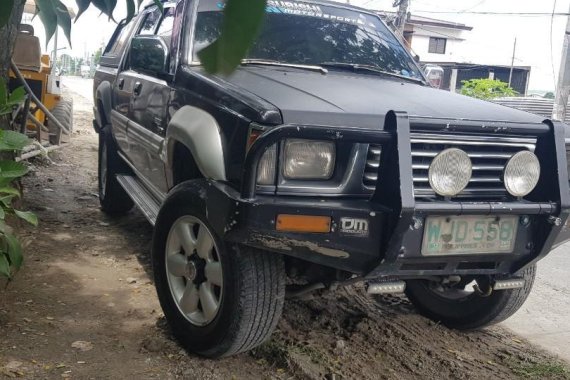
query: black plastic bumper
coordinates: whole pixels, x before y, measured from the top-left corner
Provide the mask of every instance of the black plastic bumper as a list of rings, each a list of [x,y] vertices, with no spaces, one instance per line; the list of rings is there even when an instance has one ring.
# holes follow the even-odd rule
[[[564,125],[546,121],[542,124],[517,125],[509,124],[501,127],[501,133],[532,134],[537,137],[536,153],[542,163],[542,171],[538,186],[524,201],[502,202],[464,202],[440,201],[420,203],[414,200],[411,156],[410,121],[405,113],[389,112],[382,130],[343,129],[311,126],[279,126],[261,135],[251,148],[245,162],[241,194],[221,183],[209,187],[209,202],[227,202],[231,215],[219,227],[228,241],[257,247],[374,278],[384,276],[416,276],[446,274],[505,274],[512,273],[540,259],[549,253],[569,215],[570,202],[564,133]],[[267,148],[285,138],[298,138],[378,144],[383,146],[376,188],[371,199],[318,199],[306,197],[280,197],[256,195],[256,183],[258,162]],[[422,223],[428,215],[517,215],[530,217],[530,225],[521,225],[516,239],[514,253],[435,257],[423,257],[420,252],[423,233]],[[321,215],[330,216],[333,223],[330,233],[317,234],[282,232],[276,230],[275,223],[278,214]],[[368,225],[368,233],[356,235],[342,232],[340,225],[342,218],[365,220]],[[488,126],[475,122],[458,121],[454,124],[463,131],[488,132]],[[422,128],[452,132],[454,127],[437,120],[422,120]]]

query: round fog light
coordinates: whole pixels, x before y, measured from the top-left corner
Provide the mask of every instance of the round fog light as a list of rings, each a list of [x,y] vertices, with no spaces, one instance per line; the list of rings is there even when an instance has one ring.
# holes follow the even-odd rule
[[[471,161],[467,153],[460,149],[454,148],[450,148],[439,153],[433,160],[429,168],[428,175],[429,184],[436,193],[442,196],[454,196],[460,193],[468,184],[472,175],[472,166]]]
[[[527,195],[535,188],[538,183],[540,175],[540,164],[536,155],[529,151],[520,151],[511,157],[507,163],[504,170],[503,178],[506,189],[512,195],[516,197],[522,197]]]

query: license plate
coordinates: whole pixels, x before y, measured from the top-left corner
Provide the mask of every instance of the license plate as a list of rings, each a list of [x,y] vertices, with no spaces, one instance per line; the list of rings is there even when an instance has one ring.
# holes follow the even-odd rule
[[[456,216],[446,217],[434,216],[426,218],[422,248],[422,255],[426,256],[471,254],[486,253],[509,253],[513,251],[518,225],[518,217],[514,216],[487,217],[479,216]]]

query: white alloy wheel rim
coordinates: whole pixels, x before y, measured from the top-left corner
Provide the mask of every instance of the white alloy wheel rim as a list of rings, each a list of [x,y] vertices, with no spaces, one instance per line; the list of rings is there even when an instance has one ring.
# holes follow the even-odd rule
[[[199,326],[204,326],[212,322],[218,313],[223,295],[223,280],[222,265],[216,244],[208,228],[198,219],[192,216],[184,216],[177,219],[171,228],[167,239],[165,256],[167,277],[171,294],[179,310],[190,323]]]

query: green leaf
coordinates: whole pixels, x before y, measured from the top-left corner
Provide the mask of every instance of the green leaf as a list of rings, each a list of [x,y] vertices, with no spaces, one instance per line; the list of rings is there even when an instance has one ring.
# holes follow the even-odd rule
[[[12,179],[24,176],[28,172],[28,168],[22,163],[8,160],[0,160],[0,179]]]
[[[13,195],[16,197],[20,197],[21,195],[19,190],[15,188],[11,187],[0,187],[0,194],[6,194]]]
[[[8,195],[0,197],[0,203],[5,207],[9,209],[11,209],[12,202],[14,198],[17,198],[13,195]]]
[[[37,216],[33,213],[32,212],[24,211],[14,210],[14,212],[16,216],[34,226],[38,226],[38,220]]]
[[[1,0],[0,3],[0,28],[7,24],[10,18],[14,4],[14,0]]]
[[[91,3],[103,13],[107,15],[109,19],[114,21],[113,16],[113,12],[115,8],[116,4],[116,0],[91,0]]]
[[[61,27],[68,41],[70,48],[72,47],[71,38],[71,17],[68,8],[59,0],[52,0],[57,18],[57,25]]]
[[[5,257],[5,253],[0,251],[0,275],[4,275],[6,277],[10,279],[11,277],[10,266],[6,256]]]
[[[5,219],[5,215],[6,215],[4,210],[1,206],[0,208],[0,220],[4,220]]]
[[[127,6],[127,12],[126,23],[128,24],[132,19],[135,15],[136,11],[135,7],[135,3],[134,0],[126,0]]]
[[[76,0],[77,8],[78,6],[78,11],[75,19],[74,22],[78,22],[77,21],[82,14],[88,9],[91,3],[91,0]]]
[[[25,100],[27,95],[25,90],[24,87],[17,87],[9,96],[5,104],[12,106],[13,105],[17,105],[22,104]]]
[[[23,253],[21,244],[17,237],[8,233],[4,235],[7,243],[8,253],[8,258],[9,256],[11,266],[15,268],[16,270],[20,269],[23,262]]]
[[[49,41],[50,41],[56,30],[58,22],[57,14],[52,0],[35,0],[36,5],[38,9],[38,14],[40,19],[44,26],[46,37],[46,48]]]
[[[0,151],[14,151],[21,150],[30,143],[30,139],[25,135],[18,132],[5,130],[0,130]]]
[[[224,17],[221,35],[216,41],[198,53],[201,61],[207,71],[211,73],[216,73],[229,74],[234,71],[241,61],[246,55],[249,48],[253,43],[264,20],[265,14],[266,0],[228,0],[224,12]]]
[[[46,34],[46,45],[50,41],[58,26],[62,28],[71,48],[71,41],[70,37],[71,29],[71,19],[68,8],[59,0],[34,0],[38,9],[38,14],[44,26]]]

